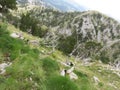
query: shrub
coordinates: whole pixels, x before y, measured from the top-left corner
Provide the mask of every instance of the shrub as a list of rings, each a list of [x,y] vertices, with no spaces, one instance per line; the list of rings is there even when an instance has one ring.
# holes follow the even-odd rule
[[[74,48],[74,46],[76,43],[76,36],[74,35],[70,36],[69,36],[64,39],[62,36],[60,40],[59,39],[58,49],[62,51],[66,54],[67,54],[71,53]]]
[[[44,25],[41,26],[40,35],[38,36],[42,37],[45,36],[45,35],[48,31],[48,27]]]
[[[103,63],[107,63],[106,64],[110,62],[110,60],[106,53],[108,53],[104,51],[103,52],[102,51],[100,55],[100,59]]]

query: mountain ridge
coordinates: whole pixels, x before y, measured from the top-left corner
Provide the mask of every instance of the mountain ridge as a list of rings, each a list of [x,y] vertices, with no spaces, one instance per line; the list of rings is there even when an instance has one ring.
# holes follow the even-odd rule
[[[47,45],[58,49],[62,51],[68,55],[74,55],[80,58],[85,59],[83,58],[88,58],[90,57],[98,60],[99,59],[103,61],[105,63],[113,63],[119,61],[119,51],[115,51],[115,50],[119,49],[119,44],[113,45],[113,44],[110,46],[109,43],[114,43],[112,42],[117,41],[119,42],[120,36],[120,23],[115,20],[112,18],[100,13],[96,11],[92,11],[76,12],[62,12],[55,10],[51,8],[51,9],[46,8],[42,9],[38,7],[38,8],[31,9],[27,15],[23,15],[24,17],[22,18],[29,18],[33,17],[35,21],[36,20],[37,20],[36,24],[39,26],[35,26],[40,29],[40,30],[35,30],[39,32],[39,36],[43,37],[45,43],[49,43]],[[25,20],[21,21],[19,22],[21,22],[20,26],[21,30],[26,31],[31,28],[30,26],[32,25],[30,20],[30,25],[25,28],[24,27],[26,24]],[[41,34],[40,35],[41,28],[45,28],[46,31],[43,34],[43,36],[40,36]],[[33,30],[35,29],[33,25],[32,33],[33,32],[34,32],[33,35],[37,35],[36,34]],[[109,52],[113,51],[115,52],[111,53]],[[102,54],[102,53],[106,53],[107,54]],[[52,45],[52,43],[54,44],[56,45]],[[56,38],[55,39],[55,40],[52,39]],[[52,42],[53,40],[54,42],[54,43]],[[65,47],[66,49],[66,50],[64,49]],[[72,39],[72,44],[71,42]],[[107,46],[108,46],[110,47],[106,47]],[[120,63],[115,63],[118,64]]]

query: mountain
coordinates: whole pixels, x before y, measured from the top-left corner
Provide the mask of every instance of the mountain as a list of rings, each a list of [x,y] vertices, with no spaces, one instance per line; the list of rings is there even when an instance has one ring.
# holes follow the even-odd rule
[[[50,44],[50,46],[53,42],[57,44],[56,48],[62,51],[67,54],[76,56],[82,59],[89,58],[93,58],[98,60],[98,59],[105,63],[116,63],[115,66],[118,64],[117,68],[120,68],[118,61],[119,61],[120,55],[119,49],[120,33],[120,23],[109,17],[103,14],[96,11],[75,12],[60,12],[55,10],[49,9],[42,9],[42,11],[38,8],[39,9],[34,9],[30,11],[30,15],[38,20],[37,22],[39,22],[38,24],[44,27],[37,27],[40,28],[45,28],[46,36],[44,32],[44,40],[46,40],[45,42]],[[24,31],[25,31],[31,27],[29,27],[31,24],[25,30],[24,28],[25,22],[22,21],[21,26],[20,28]],[[52,34],[49,30],[47,32],[47,29],[48,29],[52,30]],[[56,37],[56,41],[52,40]],[[38,33],[37,34],[33,33],[33,35],[37,35]],[[40,33],[39,35],[41,37],[42,37]]]
[[[119,53],[120,47],[120,42],[119,44],[120,38],[120,23],[113,19],[103,14],[96,11],[73,12],[60,12],[56,10],[52,9],[45,8],[41,10],[42,9],[38,7],[31,10],[30,10],[28,14],[22,16],[22,18],[15,21],[12,22],[14,22],[13,24],[17,26],[23,31],[29,32],[27,31],[30,29],[31,29],[31,33],[36,36],[38,36],[42,38],[44,43],[41,43],[47,47],[53,47],[53,52],[55,48],[70,56],[74,56],[80,60],[84,61],[87,58],[89,58],[88,62],[92,61],[93,60],[99,60],[105,63],[113,65],[116,69],[120,68],[120,60],[119,62],[120,56],[120,51]],[[11,20],[7,19],[11,22],[13,20],[9,19]],[[10,17],[9,15],[8,19]]]
[[[14,22],[15,25],[19,26],[20,29],[24,31],[29,31],[27,30],[31,29],[33,35],[38,35],[36,36],[42,37],[46,45],[53,47],[63,52],[67,55],[72,55],[79,58],[80,59],[93,58],[96,60],[100,60],[105,63],[114,64],[115,67],[120,68],[120,61],[119,63],[120,54],[119,50],[120,44],[119,45],[120,37],[120,23],[115,20],[114,19],[103,14],[99,12],[95,11],[72,12],[61,12],[55,9],[51,8],[47,8],[35,7],[37,8],[32,8],[27,14],[23,14],[21,18]],[[19,16],[18,13],[22,12],[23,11],[20,11],[17,13],[17,17]],[[10,22],[13,20],[9,20]],[[26,7],[25,10],[27,10]],[[30,22],[35,22],[33,23]]]
[[[32,4],[39,5],[43,5],[47,7],[50,7],[55,8],[62,11],[83,11],[86,9],[84,7],[79,5],[73,1],[71,0],[16,0],[19,2],[17,3],[26,4]]]
[[[85,9],[85,8],[79,5],[73,1],[67,0],[43,0],[43,2],[50,4],[50,5],[55,7],[60,10],[65,11],[84,11]]]

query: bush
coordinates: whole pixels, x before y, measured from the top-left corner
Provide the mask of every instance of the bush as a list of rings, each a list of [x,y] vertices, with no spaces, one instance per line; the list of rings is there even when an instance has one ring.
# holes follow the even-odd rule
[[[100,59],[103,63],[107,63],[106,64],[110,62],[110,59],[108,55],[105,53],[108,53],[104,51],[103,52],[102,51],[100,55]]]
[[[41,37],[45,36],[45,35],[48,31],[48,27],[44,25],[42,25],[41,28],[39,36]]]
[[[60,40],[59,39],[58,49],[62,51],[66,54],[68,54],[72,52],[74,48],[74,46],[76,43],[76,36],[74,35],[70,36],[69,36],[64,39],[62,36]]]

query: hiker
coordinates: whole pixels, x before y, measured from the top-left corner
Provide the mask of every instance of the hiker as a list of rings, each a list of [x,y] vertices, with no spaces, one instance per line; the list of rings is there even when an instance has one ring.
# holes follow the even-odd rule
[[[62,76],[66,76],[67,74],[70,78],[71,79],[76,79],[74,80],[78,79],[78,76],[73,72],[74,68],[73,66],[71,69],[67,70],[66,69],[62,70],[60,74]]]
[[[65,69],[61,71],[60,75],[62,76],[66,76],[67,72],[67,70]]]
[[[66,64],[71,67],[73,67],[75,65],[71,62],[67,61]]]
[[[70,64],[71,67],[74,66],[74,65],[71,61]]]

